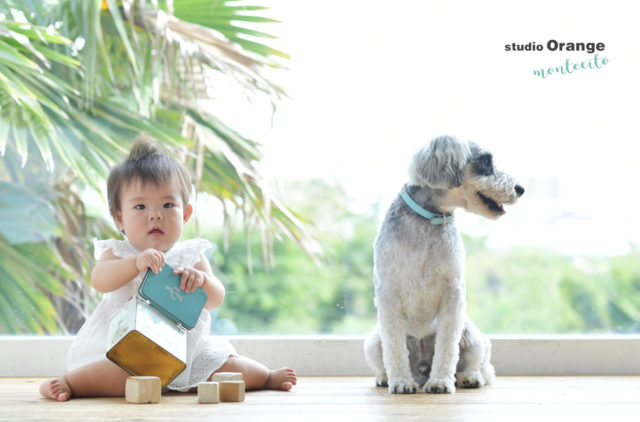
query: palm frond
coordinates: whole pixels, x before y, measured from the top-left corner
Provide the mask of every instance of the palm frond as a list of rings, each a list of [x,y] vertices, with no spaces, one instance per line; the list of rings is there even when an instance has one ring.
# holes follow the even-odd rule
[[[165,80],[167,97],[175,98],[176,91],[172,89],[176,79],[189,84],[200,81],[200,86],[190,93],[193,97],[186,99],[210,98],[204,81],[209,79],[206,74],[208,69],[219,72],[232,79],[244,89],[250,92],[258,91],[277,98],[284,94],[283,89],[262,75],[262,69],[271,62],[261,55],[249,53],[214,29],[178,19],[160,10],[141,9],[133,12],[136,24],[146,30],[153,39],[153,44],[158,50],[158,57],[168,57],[176,65],[172,71],[167,72]],[[178,75],[171,74],[179,71]]]
[[[246,37],[275,39],[276,37],[267,33],[253,29],[239,23],[276,23],[280,21],[255,13],[267,11],[268,7],[247,4],[245,1],[231,0],[212,1],[194,0],[181,0],[173,2],[173,15],[180,20],[200,25],[217,31],[230,41],[237,44],[245,51],[264,57],[275,56],[281,58],[290,58],[287,54],[260,42],[250,40]],[[168,10],[166,1],[160,1],[159,5],[164,11]],[[279,66],[277,62],[271,60],[268,65]]]
[[[28,243],[17,245],[11,245],[0,233],[0,275],[3,281],[0,285],[0,296],[5,303],[2,307],[4,311],[0,313],[0,332],[9,333],[32,333],[39,334],[59,332],[58,318],[53,305],[46,294],[62,295],[62,285],[57,277],[72,277],[71,273],[67,271],[54,275],[50,272],[52,268],[58,269],[65,268],[60,265],[61,259],[56,253],[54,245],[49,242]]]
[[[30,138],[37,144],[39,152],[49,168],[53,168],[53,157],[49,142],[43,139],[48,134],[54,132],[54,125],[49,114],[56,114],[67,118],[65,110],[60,107],[60,103],[68,102],[68,97],[77,94],[68,84],[62,83],[54,76],[50,76],[51,63],[56,62],[64,66],[77,67],[78,62],[58,54],[44,46],[33,43],[47,39],[56,44],[69,44],[70,40],[57,36],[44,36],[46,28],[15,22],[0,22],[0,65],[0,123],[8,129],[0,133],[0,154],[4,155],[9,133],[24,164],[28,156],[28,144]]]

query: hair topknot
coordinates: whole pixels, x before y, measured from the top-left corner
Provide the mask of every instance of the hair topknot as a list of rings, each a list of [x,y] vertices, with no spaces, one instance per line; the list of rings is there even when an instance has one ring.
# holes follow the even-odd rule
[[[154,138],[144,132],[136,138],[133,143],[127,159],[112,169],[109,175],[107,186],[107,192],[110,212],[112,216],[116,216],[121,207],[120,198],[122,187],[132,181],[138,181],[143,185],[150,181],[157,185],[170,181],[176,183],[181,192],[182,199],[184,204],[188,203],[191,186],[191,180],[188,170],[159,148]]]
[[[147,156],[158,153],[162,154],[159,149],[154,143],[154,139],[146,133],[142,133],[135,139],[128,156],[127,160],[131,161],[135,161]]]

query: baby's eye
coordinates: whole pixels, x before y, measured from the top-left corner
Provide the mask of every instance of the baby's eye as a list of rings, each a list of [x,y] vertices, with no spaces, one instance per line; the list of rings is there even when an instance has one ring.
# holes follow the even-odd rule
[[[145,205],[139,204],[134,207],[137,210],[143,210],[145,209]]]
[[[174,207],[174,204],[172,203],[166,203],[162,206],[165,208],[170,208]]]

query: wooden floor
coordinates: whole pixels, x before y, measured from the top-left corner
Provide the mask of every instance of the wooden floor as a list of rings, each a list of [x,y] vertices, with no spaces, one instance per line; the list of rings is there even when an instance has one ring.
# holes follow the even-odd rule
[[[476,390],[461,390],[451,395],[430,395],[421,393],[413,395],[389,395],[385,389],[373,387],[373,377],[302,377],[293,392],[260,391],[247,393],[245,402],[208,405],[198,404],[196,394],[164,394],[159,404],[136,405],[127,403],[121,398],[76,399],[65,403],[59,403],[39,397],[38,387],[43,378],[0,378],[0,421],[115,421],[124,420],[147,421],[256,421],[275,420],[282,421],[298,419],[303,421],[318,420],[333,422],[338,420],[395,421],[407,420],[432,421],[513,421],[532,420],[549,421],[560,420],[573,422],[597,420],[607,422],[640,420],[640,377],[499,377],[494,385]]]

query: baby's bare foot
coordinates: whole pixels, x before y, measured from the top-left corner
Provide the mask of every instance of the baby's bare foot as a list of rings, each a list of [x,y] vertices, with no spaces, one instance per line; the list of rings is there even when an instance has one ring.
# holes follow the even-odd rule
[[[71,396],[71,390],[65,378],[63,377],[56,378],[50,379],[44,382],[40,386],[40,393],[45,397],[55,400],[63,402],[68,400]]]
[[[295,372],[293,369],[284,367],[276,370],[270,371],[270,375],[265,387],[266,389],[270,389],[287,391],[291,390],[293,386],[297,384],[297,377]]]

